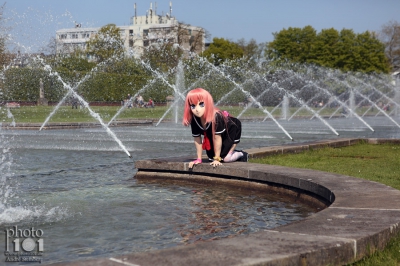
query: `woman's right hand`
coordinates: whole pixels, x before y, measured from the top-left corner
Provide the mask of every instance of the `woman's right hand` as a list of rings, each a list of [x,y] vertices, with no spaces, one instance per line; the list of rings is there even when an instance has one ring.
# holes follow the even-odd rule
[[[189,168],[194,168],[192,167],[196,164],[201,164],[202,163],[202,159],[197,159],[189,163]]]

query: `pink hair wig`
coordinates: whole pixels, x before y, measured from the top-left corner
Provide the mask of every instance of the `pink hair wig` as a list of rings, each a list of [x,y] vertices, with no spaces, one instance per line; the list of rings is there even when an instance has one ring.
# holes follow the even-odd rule
[[[205,110],[204,117],[207,123],[211,122],[215,125],[215,113],[219,111],[219,109],[214,106],[214,102],[212,97],[210,93],[207,91],[201,88],[197,88],[188,92],[185,102],[183,118],[183,125],[187,126],[190,125],[193,115],[190,106],[192,104],[196,105],[200,102],[204,102],[205,108]]]

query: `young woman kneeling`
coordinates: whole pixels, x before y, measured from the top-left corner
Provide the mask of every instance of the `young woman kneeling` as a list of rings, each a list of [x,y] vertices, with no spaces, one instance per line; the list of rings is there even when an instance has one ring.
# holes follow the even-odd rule
[[[209,164],[215,167],[221,165],[221,162],[231,162],[239,160],[244,161],[248,161],[248,154],[243,151],[239,151],[235,150],[236,146],[240,141],[241,133],[241,122],[236,118],[229,115],[226,111],[222,111],[215,107],[213,99],[209,92],[201,88],[197,88],[190,91],[186,96],[183,119],[183,125],[187,126],[191,126],[193,136],[196,149],[197,159],[188,164],[191,169],[194,165],[202,162],[202,149],[206,150],[206,153],[211,163]],[[204,136],[203,141],[200,135]]]

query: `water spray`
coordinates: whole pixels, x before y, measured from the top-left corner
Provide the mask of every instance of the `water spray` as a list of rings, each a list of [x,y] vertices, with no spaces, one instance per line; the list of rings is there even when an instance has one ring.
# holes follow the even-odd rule
[[[88,103],[69,85],[65,83],[57,72],[53,72],[50,66],[45,64],[44,63],[42,58],[38,57],[38,58],[44,66],[44,69],[49,72],[50,76],[55,76],[63,85],[65,89],[66,87],[69,91],[69,94],[71,94],[76,98],[78,99],[82,106],[83,105],[87,109],[92,117],[98,120],[101,125],[106,131],[117,143],[126,154],[131,158],[132,158],[130,153],[122,143],[117,137],[113,131],[105,124],[99,114],[93,111],[90,107]]]

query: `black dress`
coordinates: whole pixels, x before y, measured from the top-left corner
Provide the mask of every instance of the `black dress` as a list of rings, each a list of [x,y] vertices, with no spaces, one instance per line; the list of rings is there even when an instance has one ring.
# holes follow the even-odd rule
[[[236,144],[240,142],[241,132],[241,122],[237,118],[229,116],[227,117],[227,121],[226,125],[221,113],[217,112],[215,119],[215,134],[220,135],[222,139],[222,144],[220,156],[222,158],[226,157],[231,148],[233,144]],[[194,115],[191,122],[192,136],[197,137],[206,134],[210,142],[210,150],[206,150],[207,156],[212,160],[215,155],[214,151],[212,131],[212,127],[211,123],[207,123],[205,130],[202,126],[200,118],[199,118]]]

